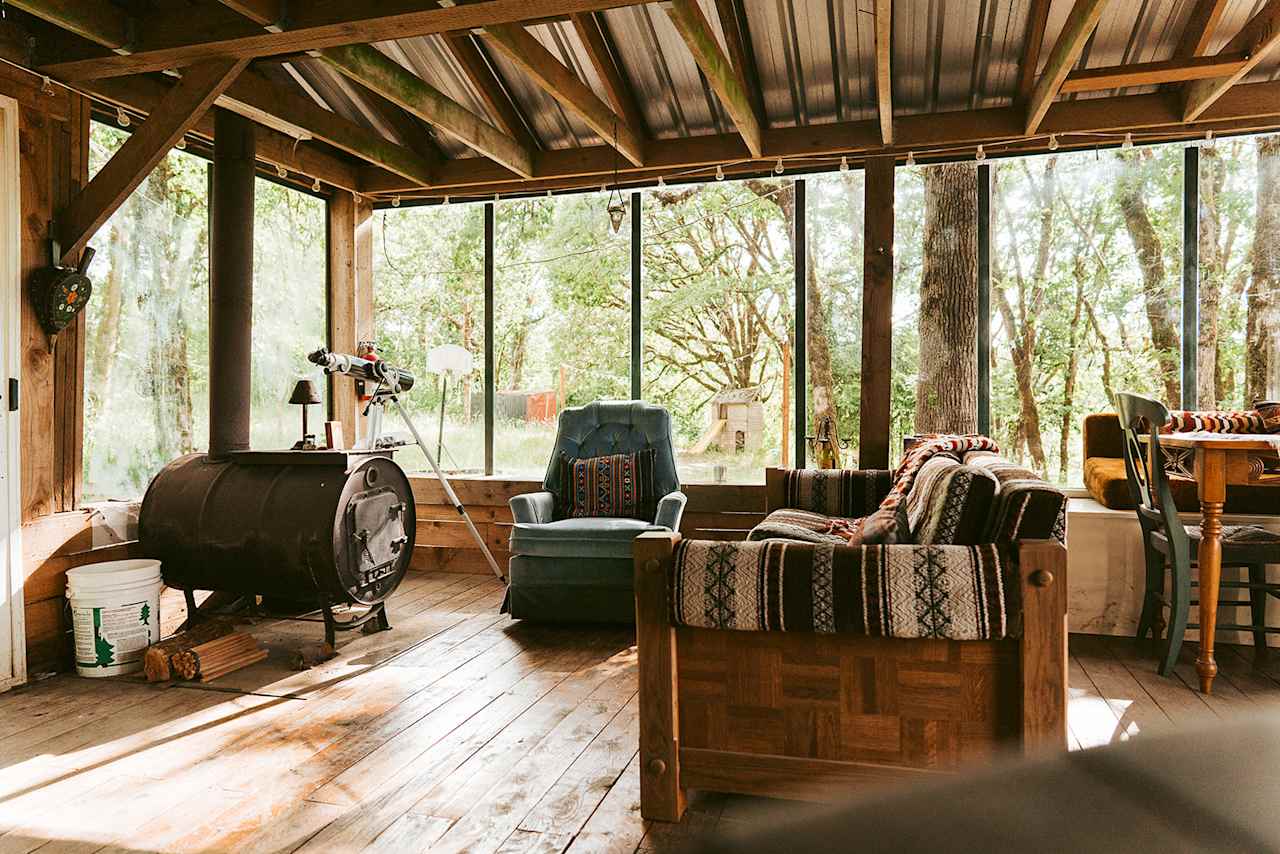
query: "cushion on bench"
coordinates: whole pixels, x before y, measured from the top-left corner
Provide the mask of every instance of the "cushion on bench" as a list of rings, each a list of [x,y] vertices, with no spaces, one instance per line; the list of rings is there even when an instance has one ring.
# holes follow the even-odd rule
[[[991,452],[975,451],[964,455],[965,464],[986,470],[995,477],[999,485],[984,537],[983,542],[1009,542],[1022,539],[1056,539],[1065,544],[1067,496],[1064,492],[1041,478],[1032,471]]]
[[[785,473],[786,507],[836,517],[854,518],[868,516],[876,510],[892,485],[892,471],[875,469],[861,470],[790,469]]]
[[[961,464],[954,456],[939,454],[929,459],[920,469],[904,502],[909,520],[912,542],[936,545],[972,545],[984,542],[988,519],[998,487],[996,477],[985,469]]]
[[[670,586],[672,618],[676,625],[723,630],[841,633],[881,637],[968,640],[997,639],[1017,635],[1021,627],[1011,625],[1010,616],[1019,614],[1016,550],[1012,545],[950,546],[883,545],[841,546],[828,543],[798,543],[781,540],[734,542],[685,540],[676,549]]]

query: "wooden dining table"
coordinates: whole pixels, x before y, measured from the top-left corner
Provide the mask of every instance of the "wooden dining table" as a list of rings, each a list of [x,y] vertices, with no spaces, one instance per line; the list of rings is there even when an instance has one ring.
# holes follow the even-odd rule
[[[1200,644],[1196,665],[1201,691],[1209,695],[1218,670],[1214,654],[1215,634],[1220,583],[1222,548],[1222,516],[1227,484],[1246,484],[1250,480],[1250,455],[1280,451],[1280,435],[1234,434],[1199,432],[1181,432],[1160,435],[1161,448],[1186,449],[1193,455],[1194,463],[1192,472],[1196,481],[1202,519],[1198,559],[1199,584]],[[1280,505],[1275,512],[1280,515]]]

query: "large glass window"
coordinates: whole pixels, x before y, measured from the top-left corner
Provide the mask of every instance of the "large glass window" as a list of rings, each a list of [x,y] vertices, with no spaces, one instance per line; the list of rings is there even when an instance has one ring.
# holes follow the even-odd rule
[[[864,223],[863,219],[864,183],[862,170],[808,178],[805,182],[807,202],[806,231],[808,245],[806,295],[807,415],[808,435],[816,435],[824,419],[833,417],[836,434],[849,445],[840,455],[843,466],[857,466],[861,378],[861,332]]]
[[[1007,456],[1025,462],[1056,482],[1078,484],[1082,478],[1081,424],[1088,413],[1110,411],[1113,392],[1126,390],[1151,395],[1177,407],[1180,393],[1181,241],[1182,151],[1178,145],[1000,160],[993,165],[992,242],[992,432]]]
[[[412,371],[418,379],[414,388],[401,399],[423,437],[441,442],[441,466],[451,472],[483,473],[484,462],[484,221],[482,204],[383,209],[374,214],[375,337],[385,358]],[[438,374],[430,372],[429,353],[440,347],[460,348],[471,357],[472,369],[464,374]],[[396,458],[409,471],[428,470],[426,459],[417,448],[406,448]],[[388,411],[385,430],[402,430],[395,413]]]
[[[1259,399],[1280,400],[1280,135],[1225,139],[1200,148],[1200,284],[1197,388],[1195,398],[1199,408],[1246,408]]]
[[[300,408],[287,402],[297,379],[310,378],[323,398],[327,391],[322,372],[307,362],[306,355],[327,341],[326,278],[326,216],[325,201],[259,178],[255,188],[253,324],[252,339],[252,408],[251,443],[255,449],[289,448],[302,437]],[[324,404],[310,408],[309,429],[323,445]]]
[[[644,205],[644,396],[672,412],[680,477],[685,482],[763,482],[765,466],[781,464],[783,425],[793,423],[792,399],[784,381],[794,350],[794,278],[791,216],[792,181],[759,180],[660,189],[646,193]]]
[[[90,242],[98,252],[89,273],[96,290],[86,309],[86,343],[83,495],[86,501],[114,498],[139,498],[154,472],[174,457],[207,447],[208,324],[208,275],[207,164],[196,157],[175,151],[168,154]],[[94,122],[90,137],[90,170],[94,174],[125,141],[126,133]]]
[[[576,194],[559,197],[500,202],[495,205],[495,411],[494,462],[497,473],[540,479],[545,473],[553,449],[559,409],[602,399],[630,399],[630,219],[616,233],[612,230],[603,194]]]

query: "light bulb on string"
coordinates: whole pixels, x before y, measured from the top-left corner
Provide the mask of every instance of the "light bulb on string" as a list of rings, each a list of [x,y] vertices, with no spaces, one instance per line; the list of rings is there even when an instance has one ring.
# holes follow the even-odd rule
[[[907,156],[905,163],[906,167],[915,167],[915,159],[913,151],[909,150]]]
[[[981,144],[977,146],[975,156],[975,160],[980,163],[986,161],[986,156],[984,148]]]
[[[282,179],[287,178],[288,174],[287,168],[283,164],[278,164],[276,169],[278,177]]]
[[[392,197],[391,202],[391,206],[394,208],[399,208],[401,200],[399,195],[397,195]]]
[[[774,168],[774,172],[779,175],[783,174],[785,169],[782,157],[778,157]]]
[[[117,122],[120,127],[129,127],[131,123],[131,120],[129,116],[122,108],[118,108],[116,118]]]
[[[447,206],[450,204],[450,197],[446,194],[443,198],[442,205]]]
[[[656,185],[658,189],[662,189],[666,187],[666,183],[664,178],[661,175],[657,177],[657,183]]]
[[[175,147],[179,150],[186,150],[186,141],[185,137],[180,137],[175,144]]]
[[[322,187],[320,179],[317,176],[313,181],[311,188],[314,192],[320,192]]]
[[[717,181],[724,181],[724,173],[722,165],[717,164],[715,172],[715,177]]]
[[[847,156],[842,156],[840,161],[840,165],[839,167],[841,172],[848,172],[850,167]]]
[[[1133,142],[1132,133],[1126,131],[1122,144],[1122,149],[1133,149]]]
[[[1049,138],[1048,147],[1048,151],[1057,151],[1059,147],[1058,139],[1056,134],[1051,134]]]
[[[1204,145],[1207,147],[1213,147],[1214,143],[1214,134],[1212,129],[1208,129],[1205,133],[1204,140]]]

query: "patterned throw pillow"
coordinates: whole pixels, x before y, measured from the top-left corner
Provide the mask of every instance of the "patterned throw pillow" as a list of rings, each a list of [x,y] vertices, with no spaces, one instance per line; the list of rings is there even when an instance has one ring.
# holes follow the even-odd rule
[[[911,541],[918,544],[935,545],[973,545],[983,542],[998,484],[996,477],[986,469],[962,464],[952,456],[936,455],[922,465],[904,502],[910,522]]]
[[[560,454],[560,493],[557,497],[557,519],[594,517],[633,518],[649,522],[654,520],[658,498],[655,483],[656,449],[650,448],[638,452],[587,458],[573,458]]]
[[[1266,417],[1259,409],[1267,403],[1255,404],[1255,410],[1217,411],[1213,410],[1172,410],[1169,414],[1169,422],[1162,428],[1161,433],[1183,432],[1240,433],[1268,432],[1264,424]],[[1280,415],[1278,415],[1276,429],[1280,432]]]
[[[861,527],[861,537],[858,544],[866,545],[879,544],[904,544],[911,543],[911,527],[905,503],[899,503],[892,507],[878,510],[865,519]]]
[[[1270,433],[1280,433],[1280,402],[1272,401],[1255,401],[1254,408],[1261,418],[1263,423],[1263,431]]]

